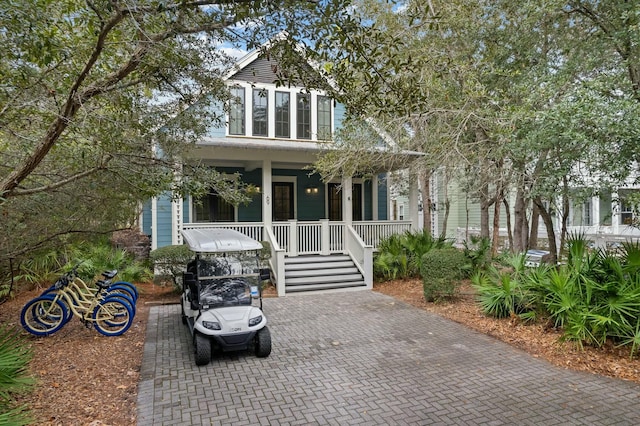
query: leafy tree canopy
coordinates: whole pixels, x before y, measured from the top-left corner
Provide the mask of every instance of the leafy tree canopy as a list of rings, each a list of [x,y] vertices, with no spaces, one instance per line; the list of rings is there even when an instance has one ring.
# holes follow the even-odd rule
[[[330,21],[335,22],[321,2],[310,0],[285,0],[280,2],[248,0],[8,0],[0,3],[0,183],[0,258],[21,256],[33,249],[76,233],[107,231],[130,223],[135,219],[141,202],[164,191],[173,190],[178,194],[202,194],[213,188],[235,203],[245,200],[237,180],[183,159],[193,143],[213,124],[219,124],[222,117],[213,114],[210,103],[224,101],[227,95],[222,78],[232,62],[222,46],[253,48],[285,30],[292,41],[312,37]],[[339,1],[333,1],[335,11],[343,10]]]

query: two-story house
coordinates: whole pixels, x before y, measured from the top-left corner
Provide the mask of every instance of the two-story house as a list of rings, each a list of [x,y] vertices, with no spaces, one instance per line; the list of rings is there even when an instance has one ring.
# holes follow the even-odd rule
[[[211,128],[207,136],[200,140],[191,154],[192,158],[226,173],[239,173],[243,181],[258,187],[258,193],[248,205],[231,205],[214,192],[198,202],[190,197],[175,201],[170,196],[153,199],[145,208],[141,219],[143,232],[151,236],[152,248],[182,243],[180,230],[201,227],[225,227],[238,230],[258,240],[267,242],[271,250],[270,267],[280,295],[298,291],[314,291],[331,288],[372,288],[372,253],[378,241],[384,236],[418,227],[418,204],[417,185],[412,185],[410,206],[403,221],[390,221],[387,166],[380,164],[379,174],[368,180],[343,175],[339,181],[323,182],[317,174],[311,174],[308,166],[314,163],[345,117],[345,108],[322,92],[294,86],[278,86],[274,59],[262,56],[257,49],[241,59],[226,80],[232,99],[229,105],[218,104],[217,108],[227,116],[224,125]],[[408,163],[417,153],[404,153]]]

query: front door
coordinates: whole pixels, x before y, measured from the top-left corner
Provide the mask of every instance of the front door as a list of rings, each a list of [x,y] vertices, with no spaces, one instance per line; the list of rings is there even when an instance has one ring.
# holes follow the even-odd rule
[[[341,184],[335,183],[328,183],[328,206],[329,220],[334,221],[342,221],[342,195],[339,189]],[[353,221],[361,221],[362,219],[362,183],[355,183],[352,188],[352,217]]]
[[[341,184],[335,183],[328,183],[328,217],[330,221],[342,221],[342,195],[339,189]]]
[[[273,200],[272,209],[273,221],[287,221],[294,218],[294,186],[292,182],[274,182],[272,186],[272,192]]]

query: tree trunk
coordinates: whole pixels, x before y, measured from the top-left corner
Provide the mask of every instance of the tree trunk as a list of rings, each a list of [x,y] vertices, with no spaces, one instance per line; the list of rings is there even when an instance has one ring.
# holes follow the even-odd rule
[[[508,237],[508,243],[509,251],[513,253],[514,251],[513,246],[514,242],[512,230],[511,225],[511,216],[509,203],[506,197],[503,197],[503,204],[505,208],[505,213],[506,225]]]
[[[529,243],[528,247],[534,249],[538,247],[538,235],[540,212],[538,206],[534,203],[533,205],[531,219],[531,226],[530,230]]]
[[[480,193],[480,238],[490,238],[489,225],[489,208],[493,203],[488,196],[488,184],[483,184]]]
[[[501,203],[500,200],[502,197],[501,190],[497,190],[494,206],[493,228],[492,233],[492,245],[491,249],[492,257],[496,257],[498,253],[499,249],[499,238],[500,216],[500,207]]]
[[[419,175],[421,180],[421,192],[423,203],[423,231],[431,235],[432,225],[432,205],[433,201],[431,195],[430,179],[432,175],[432,169],[427,169],[421,171]]]
[[[547,229],[547,235],[549,242],[549,248],[551,259],[550,258],[551,264],[555,265],[558,260],[558,254],[557,250],[556,239],[552,218],[550,213],[544,206],[539,196],[534,199],[535,204],[538,206],[540,214]]]
[[[450,212],[450,200],[448,195],[449,177],[445,171],[444,177],[445,176],[442,187],[444,192],[444,215],[442,225],[442,229],[440,233],[441,238],[445,238],[447,230],[448,223],[448,219]],[[468,228],[468,210],[467,212],[467,230]],[[466,203],[466,197],[465,200]]]
[[[512,250],[517,253],[522,252],[527,248],[525,243],[526,237],[523,231],[526,215],[526,208],[524,198],[524,192],[523,188],[518,188],[516,195],[516,198],[514,206],[514,213],[515,217],[514,222],[514,241]]]
[[[564,250],[567,233],[567,227],[569,215],[570,205],[568,193],[569,189],[568,181],[566,176],[564,176],[563,179],[562,210],[562,215],[560,243],[560,251],[559,255],[560,259]]]

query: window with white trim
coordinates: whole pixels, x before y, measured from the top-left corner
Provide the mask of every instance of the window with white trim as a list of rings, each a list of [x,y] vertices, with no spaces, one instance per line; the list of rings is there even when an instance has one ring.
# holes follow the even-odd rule
[[[275,94],[275,137],[280,138],[290,138],[290,93],[286,92],[276,91]]]
[[[331,102],[330,97],[318,95],[317,98],[317,140],[331,140]]]
[[[235,221],[235,207],[220,196],[214,191],[213,191],[198,200],[194,199],[193,204],[194,222],[231,222]]]
[[[229,121],[229,135],[245,135],[245,88],[237,86],[231,88],[230,91],[231,98],[230,98]]]
[[[334,102],[330,97],[316,93],[300,92],[295,89],[290,89],[272,86],[251,86],[241,83],[230,87],[230,99],[228,107],[228,125],[227,134],[233,136],[250,136],[288,139],[293,138],[307,140],[332,140]]]
[[[620,225],[629,225],[633,224],[634,212],[633,204],[629,202],[625,197],[621,197],[620,204],[621,202],[620,209]]]
[[[253,89],[253,102],[252,115],[253,121],[252,125],[253,131],[253,136],[268,136],[268,93],[266,89]]]
[[[298,93],[296,105],[297,129],[296,135],[298,139],[311,139],[311,98],[310,94],[302,93]]]

